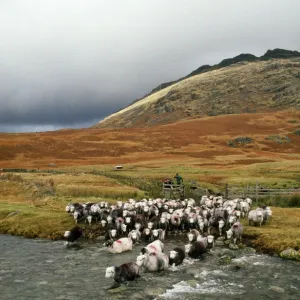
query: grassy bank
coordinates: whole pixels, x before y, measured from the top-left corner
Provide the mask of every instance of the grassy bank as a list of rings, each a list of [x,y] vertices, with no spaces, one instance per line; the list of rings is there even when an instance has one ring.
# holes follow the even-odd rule
[[[180,174],[185,174],[184,178],[188,186],[193,182],[194,169],[183,166],[169,166],[162,168],[150,168],[144,165],[138,166],[133,166],[124,172],[106,172],[105,169],[91,167],[79,170],[62,170],[62,173],[41,172],[33,173],[3,173],[0,177],[0,233],[19,235],[32,238],[38,237],[42,238],[61,239],[65,230],[69,229],[74,225],[74,221],[65,211],[66,204],[70,202],[92,202],[104,200],[115,203],[117,199],[126,200],[130,198],[140,199],[144,197],[155,197],[160,196],[161,188],[160,180],[179,170]],[[289,247],[300,249],[300,208],[288,208],[288,206],[298,206],[300,197],[293,195],[290,199],[286,197],[268,198],[261,200],[265,203],[272,206],[273,216],[269,222],[264,227],[249,227],[246,220],[243,221],[246,238],[250,238],[254,246],[262,252],[277,253]],[[196,181],[202,188],[201,192],[197,194],[189,190],[189,196],[200,197],[205,188],[209,188],[215,191],[223,191],[225,179],[212,174],[216,174],[217,170],[211,170],[206,181]],[[276,185],[282,186],[295,181],[291,173],[281,173],[277,178]],[[101,233],[97,225],[88,226],[81,224],[86,230],[88,238],[95,238]],[[233,169],[225,174],[231,179],[242,171],[238,169]],[[251,183],[252,177],[247,181],[247,172],[251,172],[248,167],[241,181],[242,185]],[[202,168],[202,173],[209,172]],[[283,207],[273,207],[274,204]]]

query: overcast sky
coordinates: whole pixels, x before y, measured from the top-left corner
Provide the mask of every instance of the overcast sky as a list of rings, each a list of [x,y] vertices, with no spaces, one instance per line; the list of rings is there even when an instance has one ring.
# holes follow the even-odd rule
[[[300,0],[118,0],[0,0],[0,131],[30,131],[51,130],[64,127],[81,127],[93,124],[109,114],[125,106],[148,92],[162,82],[178,79],[204,64],[214,64],[222,60],[246,52],[261,56],[267,49],[280,48],[300,51]]]

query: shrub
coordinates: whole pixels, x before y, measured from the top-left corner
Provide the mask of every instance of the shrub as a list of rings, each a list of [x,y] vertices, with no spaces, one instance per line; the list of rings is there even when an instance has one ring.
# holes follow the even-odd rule
[[[295,130],[297,131],[293,132],[294,134],[300,136],[300,130]]]
[[[290,143],[291,141],[291,139],[290,138],[286,136],[272,135],[273,136],[269,136],[265,138],[266,140],[273,141],[279,144],[281,144]]]
[[[243,146],[247,144],[249,144],[253,142],[253,139],[249,137],[238,137],[232,140],[227,141],[227,146],[232,147]]]

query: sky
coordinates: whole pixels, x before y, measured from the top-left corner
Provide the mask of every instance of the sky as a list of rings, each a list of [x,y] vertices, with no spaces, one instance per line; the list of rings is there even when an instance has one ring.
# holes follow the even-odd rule
[[[265,53],[268,49],[281,48],[300,51],[300,0],[292,0],[140,0],[0,0],[0,132],[18,132],[54,130],[62,128],[73,128],[88,127],[146,94],[162,82],[174,80],[186,75],[202,65],[219,63],[222,59],[232,57],[241,53],[251,53],[259,56]]]

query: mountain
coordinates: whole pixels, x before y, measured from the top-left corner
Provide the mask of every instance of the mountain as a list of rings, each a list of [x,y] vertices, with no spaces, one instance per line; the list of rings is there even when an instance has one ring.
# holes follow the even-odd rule
[[[300,52],[281,49],[268,50],[262,57],[257,57],[251,54],[241,54],[233,58],[225,59],[218,64],[213,66],[203,65],[186,76],[175,81],[164,83],[154,89],[142,99],[135,100],[131,105],[109,116],[94,126],[96,128],[143,127],[171,123],[182,120],[207,116],[213,116],[225,114],[253,113],[258,112],[275,111],[292,108],[300,108]]]

